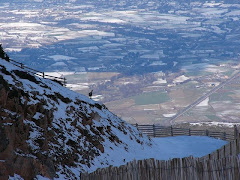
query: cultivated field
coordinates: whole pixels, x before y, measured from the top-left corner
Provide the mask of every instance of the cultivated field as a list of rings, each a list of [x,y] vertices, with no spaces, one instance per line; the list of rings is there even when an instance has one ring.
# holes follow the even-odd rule
[[[195,67],[188,67],[180,72],[167,74],[161,73],[154,73],[142,75],[126,76],[116,73],[86,73],[83,75],[72,75],[66,76],[68,80],[72,85],[70,88],[87,95],[91,88],[94,90],[94,94],[93,98],[106,104],[109,109],[125,120],[131,123],[148,124],[156,123],[154,124],[169,125],[170,120],[176,113],[196,100],[221,82],[230,77],[225,74],[231,75],[237,72],[238,68],[230,62],[225,64],[208,66],[204,69],[196,70]],[[214,93],[194,108],[176,120],[177,124],[182,123],[207,122],[211,121],[218,122],[229,122],[233,123],[239,121],[240,97],[240,79],[236,79],[230,84],[228,84]],[[196,71],[196,75],[189,76],[189,72],[194,70]],[[204,75],[199,73],[199,71],[203,71],[208,72]],[[81,88],[73,86],[77,84],[82,87]]]

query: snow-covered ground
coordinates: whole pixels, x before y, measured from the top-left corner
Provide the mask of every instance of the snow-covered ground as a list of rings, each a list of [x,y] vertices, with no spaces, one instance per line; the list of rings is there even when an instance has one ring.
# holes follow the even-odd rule
[[[119,166],[124,164],[135,159],[139,160],[144,159],[154,158],[160,160],[168,160],[174,158],[180,158],[192,156],[195,157],[201,157],[210,153],[220,148],[228,142],[225,141],[216,139],[208,137],[200,136],[178,136],[176,137],[169,137],[157,138],[153,138],[153,148],[140,149],[136,149],[136,153],[128,152],[130,153],[121,154],[121,152],[117,153],[113,151],[113,154],[108,157],[109,158],[110,156],[109,162],[113,161],[114,160],[115,161],[114,166]],[[41,176],[36,177],[41,180],[46,180],[48,179]],[[16,178],[21,179],[18,175],[15,175],[12,179]],[[121,161],[123,157],[127,161],[125,162]],[[119,159],[117,164],[117,159]],[[115,155],[118,154],[117,156]]]
[[[152,146],[136,147],[134,143],[128,145],[128,152],[124,151],[120,144],[119,148],[112,149],[108,149],[110,148],[105,149],[108,154],[109,155],[103,154],[98,158],[105,159],[109,162],[114,166],[118,166],[126,164],[126,163],[135,160],[133,159],[140,160],[153,158],[157,160],[168,160],[174,158],[180,158],[192,156],[195,157],[201,157],[210,153],[220,148],[228,142],[226,141],[203,136],[178,136],[176,137],[172,137],[152,138]],[[91,167],[92,170],[98,169],[95,167]],[[98,161],[96,161],[95,166],[98,166]]]
[[[196,157],[201,157],[210,153],[220,148],[224,145],[228,143],[227,142],[222,140],[212,138],[203,136],[178,136],[176,137],[175,137],[153,138],[153,140],[157,145],[159,149],[157,150],[161,151],[157,154],[155,153],[156,159],[160,159],[167,160],[171,158],[179,158],[191,156]]]
[[[115,166],[119,166],[125,164],[121,159],[125,159],[127,163],[128,162],[134,160],[134,159],[139,160],[147,159],[152,158],[159,160],[168,160],[174,158],[180,158],[192,156],[195,157],[201,157],[210,153],[220,148],[224,145],[228,143],[225,141],[209,137],[201,136],[179,136],[175,137],[168,137],[156,138],[152,138],[153,142],[153,143],[152,147],[141,149],[135,149],[134,152],[129,151],[128,153],[124,153],[118,152],[112,151],[112,155],[108,156],[116,161],[114,163]],[[111,163],[111,159],[109,160]],[[115,155],[118,154],[118,156]]]

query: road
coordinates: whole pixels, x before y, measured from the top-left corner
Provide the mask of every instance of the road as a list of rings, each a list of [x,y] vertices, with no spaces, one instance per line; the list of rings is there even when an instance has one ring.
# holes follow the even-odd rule
[[[203,101],[207,98],[212,94],[220,89],[224,86],[229,83],[236,78],[240,76],[240,72],[237,73],[225,81],[221,83],[217,86],[215,87],[205,94],[191,104],[186,107],[182,110],[180,111],[174,116],[170,119],[170,123],[172,126],[175,122],[175,120],[190,110]]]

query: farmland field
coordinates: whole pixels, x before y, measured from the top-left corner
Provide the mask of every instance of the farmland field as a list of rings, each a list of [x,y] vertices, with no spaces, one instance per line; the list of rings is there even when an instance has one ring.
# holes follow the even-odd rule
[[[166,102],[170,100],[170,99],[167,93],[165,92],[147,92],[149,93],[144,93],[133,97],[134,101],[135,99],[135,104],[138,105],[143,105],[154,104],[158,104]]]

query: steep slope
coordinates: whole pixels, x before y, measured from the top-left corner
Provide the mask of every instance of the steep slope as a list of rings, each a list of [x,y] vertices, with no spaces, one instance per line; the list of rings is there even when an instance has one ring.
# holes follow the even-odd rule
[[[131,159],[124,159],[135,154],[142,153],[151,147],[151,142],[148,137],[142,134],[135,128],[122,120],[110,112],[105,106],[94,101],[83,95],[73,92],[57,83],[50,80],[37,77],[26,72],[26,71],[0,59],[0,175],[1,179],[8,179],[8,175],[13,176],[17,174],[26,179],[32,179],[38,175],[50,178],[71,179],[79,179],[80,172],[90,172],[95,170],[100,167],[123,164]]]

